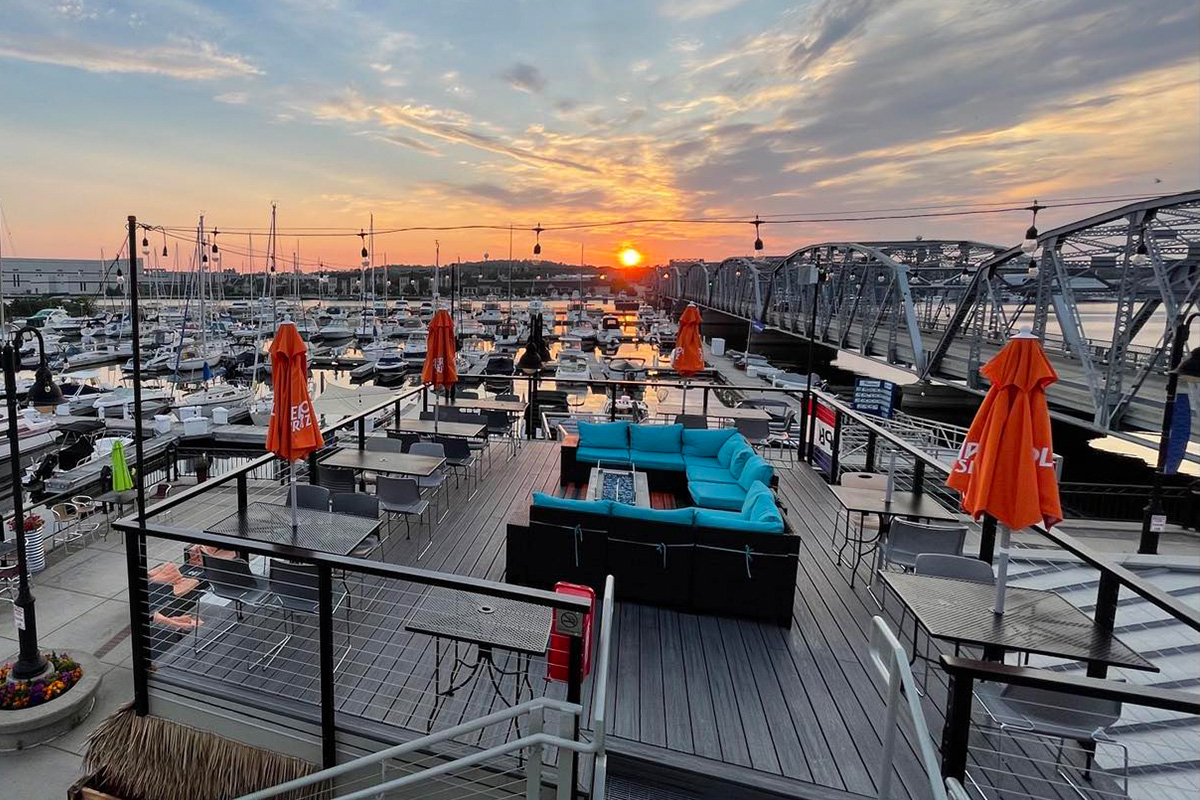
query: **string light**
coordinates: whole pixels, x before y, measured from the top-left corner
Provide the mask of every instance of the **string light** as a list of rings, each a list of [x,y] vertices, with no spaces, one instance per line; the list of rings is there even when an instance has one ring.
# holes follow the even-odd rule
[[[540,242],[540,234],[544,229],[539,223],[533,230],[535,233],[535,244],[533,249],[533,253],[535,256],[541,254],[542,248]]]
[[[366,269],[369,265],[369,255],[366,247],[365,240],[366,233],[360,229],[359,236],[362,242],[361,255],[361,266]]]
[[[1131,258],[1131,262],[1134,266],[1143,267],[1149,264],[1150,260],[1147,246],[1145,240],[1145,231],[1143,230],[1137,247],[1135,253]]]
[[[1028,254],[1033,255],[1038,248],[1038,231],[1036,225],[1036,218],[1038,211],[1045,207],[1040,205],[1034,199],[1034,203],[1026,209],[1032,212],[1032,221],[1030,226],[1026,231],[1024,240],[1021,246],[1022,250]]]
[[[149,256],[149,243],[148,238],[144,235],[141,243],[142,251],[143,256]]]
[[[756,214],[755,219],[753,223],[755,227],[756,238],[754,242],[754,251],[761,251],[765,248],[759,230],[760,226],[762,223],[758,215]]]

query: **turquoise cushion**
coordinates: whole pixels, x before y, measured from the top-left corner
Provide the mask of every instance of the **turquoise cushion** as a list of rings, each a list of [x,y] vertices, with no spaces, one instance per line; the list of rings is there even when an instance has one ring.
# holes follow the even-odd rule
[[[688,484],[689,491],[696,505],[706,508],[713,508],[740,511],[747,493],[741,486],[734,484],[693,481]]]
[[[682,455],[677,453],[645,451],[634,449],[629,452],[630,461],[639,469],[665,470],[681,472],[685,471],[685,463]]]
[[[733,456],[737,449],[744,445],[749,446],[746,441],[740,434],[736,434],[728,438],[718,451],[717,458],[721,466],[728,467]]]
[[[693,524],[695,509],[690,507],[675,509],[657,509],[634,506],[613,502],[611,511],[612,517],[646,521],[670,523],[689,526]]]
[[[729,470],[719,466],[694,466],[689,463],[686,470],[687,477],[688,481],[695,481],[719,483],[735,483],[737,482]]]
[[[739,448],[735,450],[727,469],[730,475],[730,482],[739,482],[739,479],[747,463],[756,455],[751,447],[747,446],[744,448]]]
[[[697,509],[695,515],[695,524],[699,527],[716,528],[743,532],[776,533],[783,533],[783,522],[746,520],[739,515],[717,510],[703,509]]]
[[[685,452],[684,457],[685,464],[689,467],[695,466],[700,467],[718,467],[723,468],[721,464],[716,457],[707,457],[694,455],[690,455]]]
[[[629,445],[629,439],[628,435],[629,423],[624,421],[601,423],[596,423],[580,421],[578,425],[580,447],[607,448],[618,448],[627,449]]]
[[[760,482],[755,482],[747,491],[741,512],[744,517],[749,518],[753,516],[753,507],[757,498],[765,494],[771,501],[774,505],[774,496],[769,487]]]
[[[769,485],[773,475],[773,468],[760,456],[755,455],[748,461],[738,477],[738,484],[743,488],[748,489],[756,480]]]
[[[540,492],[534,492],[532,497],[534,506],[539,507],[578,511],[578,512],[605,515],[609,515],[612,504],[610,500],[597,500],[593,501],[563,498]]]
[[[638,424],[630,426],[630,449],[643,451],[680,454],[681,450],[683,426],[679,424],[669,425],[660,425]]]
[[[773,499],[768,496],[760,495],[753,502],[750,518],[755,521],[764,522],[776,522],[782,525],[782,516]]]
[[[682,451],[685,456],[697,455],[696,456],[716,457],[720,449],[730,437],[737,433],[735,428],[701,429],[685,428],[682,433]]]
[[[618,448],[584,447],[580,446],[576,453],[576,460],[580,462],[595,463],[602,461],[606,462],[617,462],[625,464],[630,462],[629,450],[625,448]]]

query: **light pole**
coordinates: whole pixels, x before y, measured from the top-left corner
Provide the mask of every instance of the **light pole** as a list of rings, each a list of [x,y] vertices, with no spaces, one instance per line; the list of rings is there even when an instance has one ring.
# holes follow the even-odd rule
[[[1200,378],[1200,348],[1193,350],[1185,359],[1183,353],[1189,334],[1191,324],[1200,314],[1196,312],[1186,317],[1179,315],[1176,319],[1167,378],[1166,397],[1156,466],[1153,474],[1150,497],[1144,510],[1142,530],[1138,550],[1138,554],[1157,554],[1159,535],[1165,524],[1165,514],[1162,502],[1162,492],[1170,451],[1171,431],[1176,402],[1177,390],[1180,377],[1192,380]]]
[[[27,562],[24,503],[20,460],[16,376],[19,365],[21,338],[29,331],[38,339],[40,363],[35,375],[35,381],[28,394],[28,399],[35,404],[52,404],[62,401],[62,392],[54,383],[46,361],[43,338],[40,332],[29,325],[18,330],[10,341],[5,342],[0,357],[2,361],[8,418],[8,432],[10,451],[10,469],[13,499],[19,582],[17,598],[14,603],[14,613],[19,641],[19,656],[12,669],[12,678],[25,681],[40,675],[47,667],[38,645],[34,597],[30,588]]]

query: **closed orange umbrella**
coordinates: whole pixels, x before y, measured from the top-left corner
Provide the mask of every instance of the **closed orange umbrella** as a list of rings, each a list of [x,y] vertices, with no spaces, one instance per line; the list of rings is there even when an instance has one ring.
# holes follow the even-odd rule
[[[996,613],[1003,613],[1003,595],[1007,572],[1009,530],[1041,523],[1049,527],[1063,520],[1054,465],[1051,423],[1044,389],[1058,379],[1035,336],[1025,331],[1014,336],[980,371],[992,384],[972,423],[946,484],[960,492],[962,508],[977,519],[986,512],[1004,526],[997,568],[998,575]]]
[[[307,349],[293,322],[282,323],[273,338],[270,353],[272,361],[273,406],[266,439],[267,450],[290,462],[291,468],[291,498],[293,534],[296,534],[295,462],[304,459],[312,452],[324,446],[324,440],[314,412],[308,389],[307,376]]]
[[[422,372],[422,382],[440,388],[449,389],[457,383],[456,351],[453,322],[448,312],[443,309],[436,312],[430,322],[428,333],[427,351]],[[435,407],[434,420],[436,434],[438,418],[437,404]]]
[[[675,348],[672,353],[671,359],[672,367],[686,378],[696,374],[705,368],[700,334],[701,316],[694,302],[686,307],[680,319]],[[685,380],[680,412],[686,413],[686,382]]]

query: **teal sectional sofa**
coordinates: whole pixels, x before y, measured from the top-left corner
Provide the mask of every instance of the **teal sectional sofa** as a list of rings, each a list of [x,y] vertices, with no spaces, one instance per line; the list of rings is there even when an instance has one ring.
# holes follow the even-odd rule
[[[560,475],[563,484],[583,484],[594,465],[630,465],[648,474],[652,486],[690,496],[693,506],[671,509],[642,508],[606,500],[588,501],[534,493],[528,524],[509,523],[506,553],[508,581],[547,588],[564,579],[602,589],[606,575],[613,574],[622,600],[665,606],[686,611],[769,620],[785,626],[791,625],[799,545],[772,493],[773,470],[734,429],[697,430],[675,425],[582,422],[577,440],[567,440],[562,447]]]

